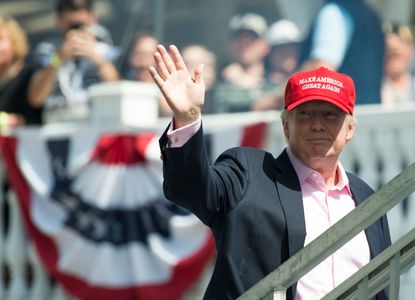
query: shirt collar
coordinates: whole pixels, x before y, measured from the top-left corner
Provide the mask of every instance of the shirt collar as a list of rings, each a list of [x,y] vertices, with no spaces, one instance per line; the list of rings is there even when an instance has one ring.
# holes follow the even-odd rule
[[[311,168],[307,166],[294,155],[289,147],[287,147],[286,150],[289,158],[294,168],[299,179],[301,185],[309,178],[311,178],[311,175],[316,171]],[[337,170],[336,170],[338,177],[338,182],[334,188],[340,190],[344,189],[346,187],[351,196],[351,193],[349,184],[349,180],[345,171],[345,170],[340,162],[338,162]]]

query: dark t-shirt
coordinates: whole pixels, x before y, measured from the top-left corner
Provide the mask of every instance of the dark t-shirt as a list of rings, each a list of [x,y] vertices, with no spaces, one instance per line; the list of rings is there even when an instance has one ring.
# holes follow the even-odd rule
[[[31,66],[26,66],[18,73],[16,77],[11,79],[4,83],[0,84],[0,111],[19,114],[23,116],[27,125],[40,125],[42,122],[41,114],[42,110],[39,108],[34,108],[29,104],[28,97],[28,91],[30,80],[34,73],[35,69]]]

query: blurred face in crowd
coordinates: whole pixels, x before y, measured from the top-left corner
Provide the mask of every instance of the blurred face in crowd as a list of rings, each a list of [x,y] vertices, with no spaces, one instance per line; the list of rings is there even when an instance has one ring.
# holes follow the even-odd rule
[[[412,60],[413,56],[413,51],[411,42],[402,38],[396,33],[388,33],[385,40],[386,42],[386,55],[387,55],[385,71],[387,76],[391,78],[395,77],[407,72],[410,68],[410,64]]]
[[[0,66],[6,66],[13,62],[14,48],[11,38],[10,33],[7,29],[8,28],[1,28],[0,26]]]
[[[324,160],[336,161],[347,142],[352,138],[355,128],[355,124],[354,117],[345,113],[338,107],[330,103],[323,101],[311,101],[300,105],[292,110],[284,112],[283,121],[284,132],[291,150],[301,161],[311,168],[317,169]]]
[[[288,44],[280,45],[271,48],[269,55],[269,63],[270,71],[275,72],[280,72],[284,74],[290,74],[294,69],[297,65],[298,61],[298,56],[299,52],[298,45],[293,43]]]
[[[269,51],[269,48],[265,41],[261,38],[255,33],[249,30],[241,30],[233,35],[231,39],[230,45],[230,49],[231,53],[236,61],[243,65],[249,65],[261,61]]]
[[[81,9],[83,10],[79,10],[73,11],[69,10],[63,11],[58,17],[57,15],[56,24],[58,31],[64,34],[75,24],[91,25],[97,22],[95,15],[90,11],[86,9]]]
[[[208,90],[215,84],[216,80],[217,73],[216,66],[216,60],[215,55],[205,48],[197,45],[193,45],[187,47],[183,49],[182,54],[183,59],[188,68],[190,72],[193,72],[198,65],[204,63],[203,77],[206,85],[206,90]]]
[[[144,36],[137,39],[131,54],[129,62],[131,67],[135,74],[135,79],[139,81],[148,82],[153,82],[153,80],[149,72],[148,73],[148,68],[154,64],[154,59],[153,55],[156,51],[157,41],[154,37],[150,36]]]

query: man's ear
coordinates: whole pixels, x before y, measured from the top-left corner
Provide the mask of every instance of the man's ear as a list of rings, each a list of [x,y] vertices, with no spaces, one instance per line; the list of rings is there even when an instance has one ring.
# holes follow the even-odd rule
[[[352,115],[348,121],[347,127],[347,131],[346,138],[347,142],[351,140],[354,135],[355,130],[356,126],[355,117],[353,116]]]
[[[282,118],[282,122],[284,133],[284,134],[287,140],[288,140],[289,136],[289,124],[288,124],[289,122],[284,118],[283,120]]]

